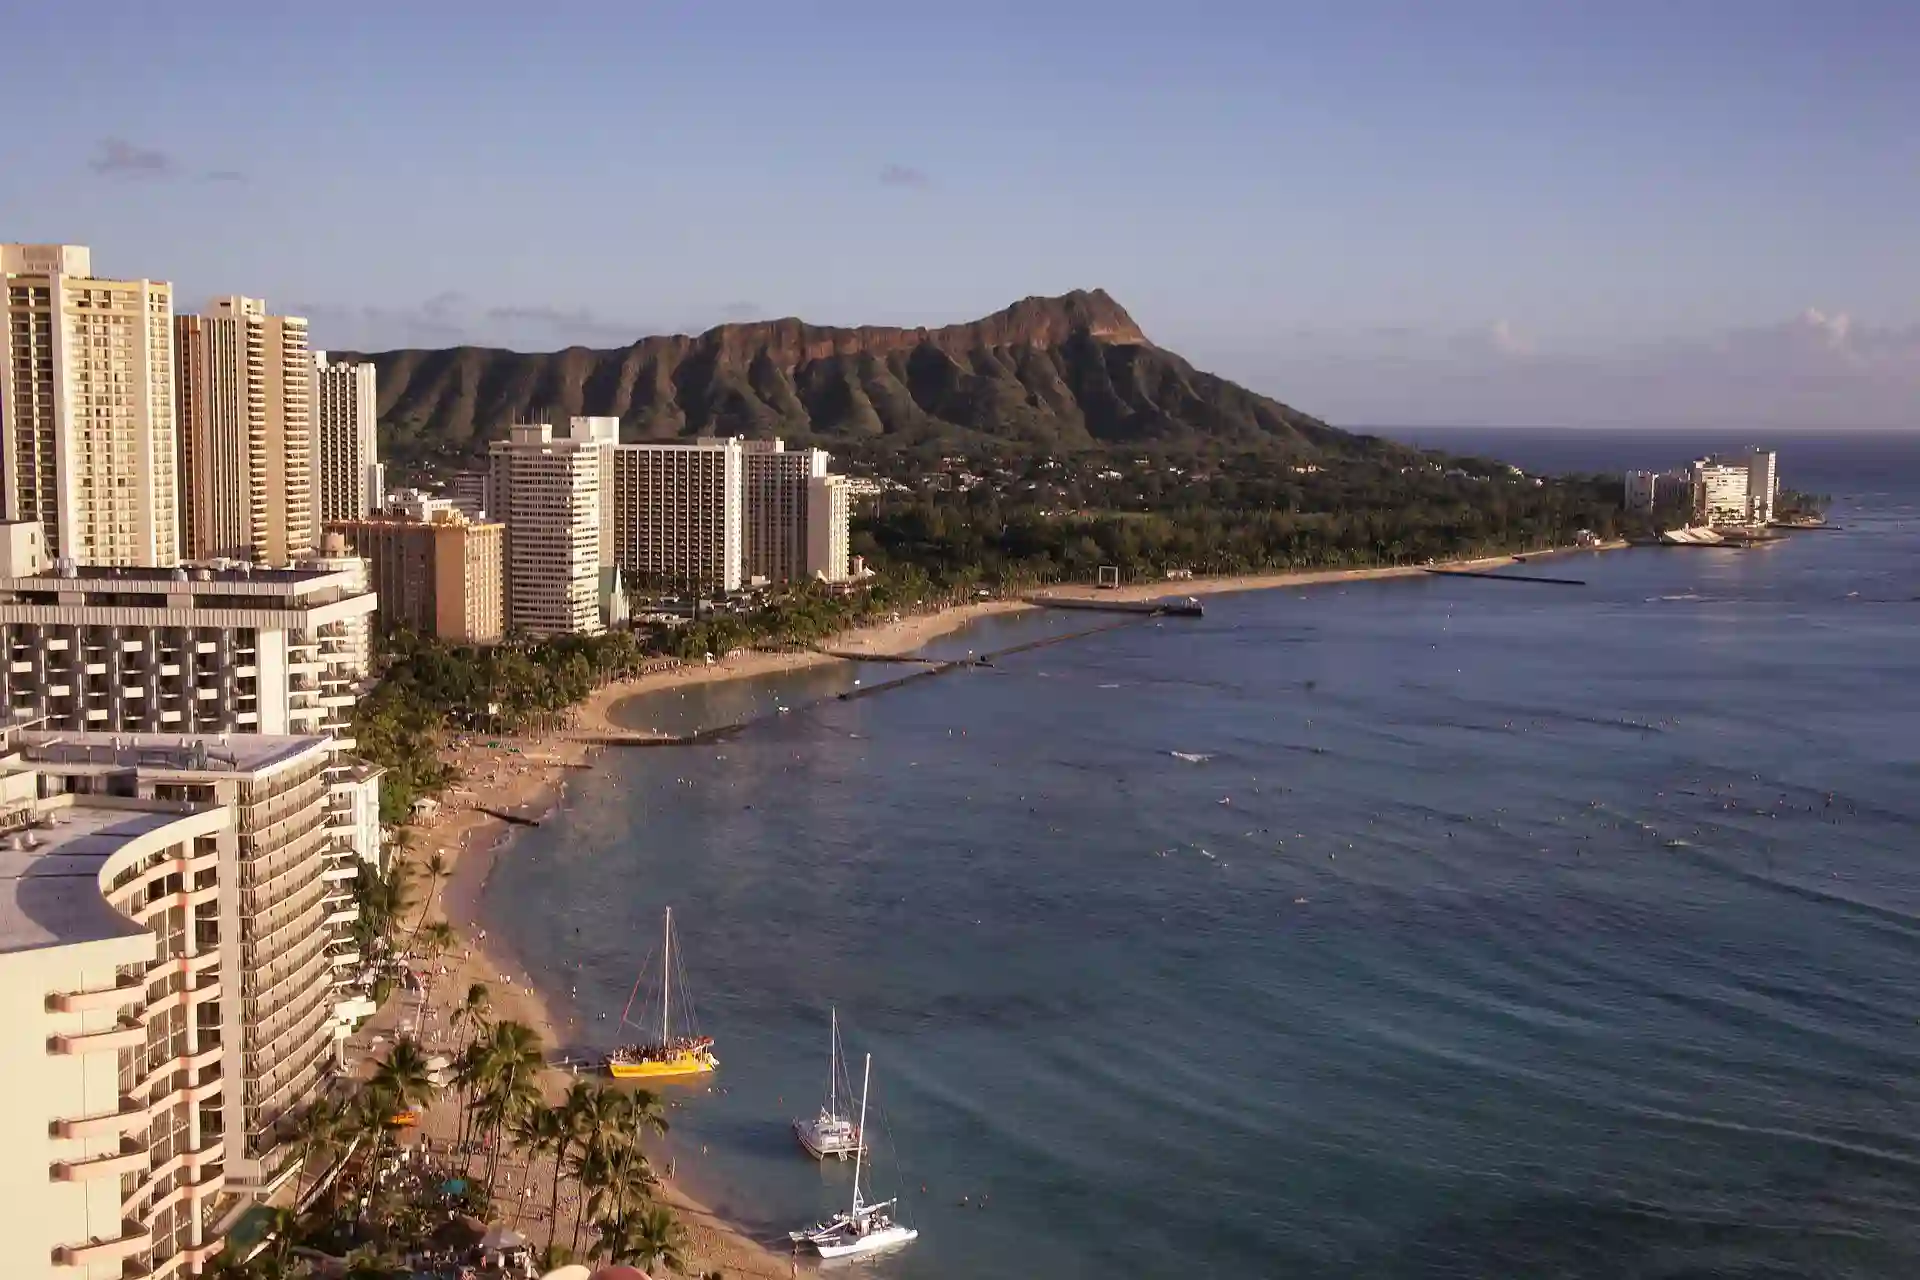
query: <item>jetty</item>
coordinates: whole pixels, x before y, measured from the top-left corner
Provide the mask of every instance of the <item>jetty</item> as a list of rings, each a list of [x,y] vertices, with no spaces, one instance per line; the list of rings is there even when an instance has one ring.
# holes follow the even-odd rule
[[[1035,593],[1022,597],[1026,603],[1045,608],[1131,614],[1149,616],[1204,617],[1204,606],[1196,596],[1179,596],[1142,600],[1059,595],[1048,593]]]
[[[1518,574],[1483,570],[1453,569],[1433,567],[1425,569],[1425,573],[1435,576],[1482,579],[1507,582],[1528,583],[1568,586],[1587,586],[1586,580],[1527,574]]]
[[[474,805],[473,810],[512,825],[531,827],[540,826],[540,818],[480,805]]]
[[[640,730],[568,730],[561,735],[572,741],[601,747],[656,748],[699,745],[728,740],[755,726],[765,724],[787,714],[802,714],[834,702],[850,702],[899,689],[913,683],[966,669],[991,668],[998,659],[1098,634],[1160,615],[1158,610],[1131,607],[1114,611],[1126,616],[1097,625],[957,658],[936,658],[915,654],[881,654],[819,650],[829,656],[856,662],[886,662],[918,665],[921,669],[892,680],[860,686],[766,715],[709,727],[685,734],[669,735]],[[537,826],[538,822],[501,813],[496,815],[508,821]]]

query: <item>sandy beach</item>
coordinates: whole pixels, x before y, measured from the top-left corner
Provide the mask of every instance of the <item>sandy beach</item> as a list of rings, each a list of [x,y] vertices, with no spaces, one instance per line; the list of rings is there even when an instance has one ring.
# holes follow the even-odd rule
[[[466,1035],[451,1028],[451,1015],[474,982],[488,987],[491,1018],[517,1020],[535,1029],[555,1056],[580,1042],[577,1018],[561,1015],[514,954],[481,921],[479,905],[496,858],[511,849],[511,826],[480,807],[536,819],[558,803],[570,772],[586,765],[593,749],[557,736],[472,739],[449,744],[447,756],[463,770],[463,780],[445,795],[439,813],[414,825],[409,857],[420,867],[438,853],[449,867],[444,884],[430,887],[423,877],[404,929],[423,919],[446,918],[460,935],[455,948],[424,970],[420,995],[396,994],[357,1039],[371,1039],[370,1052],[377,1057],[396,1032],[410,1029],[429,1051],[454,1056]],[[663,1177],[660,1196],[677,1211],[686,1232],[689,1273],[772,1278],[792,1275],[793,1261],[734,1230],[671,1180]],[[511,1148],[501,1161],[494,1217],[544,1246],[553,1166],[547,1157],[531,1165]],[[459,1101],[449,1093],[430,1108],[412,1139],[451,1149],[459,1131]],[[563,1181],[554,1239],[570,1243],[580,1197]],[[557,1101],[575,1077],[569,1068],[552,1070],[545,1084],[550,1101]],[[682,1091],[667,1090],[662,1096],[671,1108]]]
[[[690,663],[604,686],[574,709],[572,733],[583,735],[629,732],[611,713],[619,703],[635,696],[719,681],[757,678],[789,671],[831,665],[843,659],[813,651],[779,652],[746,651],[705,664]],[[1036,607],[1022,600],[996,598],[920,613],[903,614],[883,622],[845,632],[824,643],[821,648],[847,654],[898,654],[912,651],[984,617],[1027,610]]]
[[[1619,549],[1629,545],[1623,541],[1582,548],[1556,548],[1526,553],[1521,557],[1502,555],[1424,565],[1401,565],[1372,568],[1298,571],[1176,579],[1126,584],[1116,588],[1101,589],[1086,585],[1054,586],[1036,594],[1078,598],[1098,598],[1132,602],[1171,596],[1202,596],[1246,591],[1326,585],[1421,576],[1431,570],[1486,570],[1509,568],[1522,561],[1529,563],[1543,558]]]
[[[449,1028],[451,1013],[474,982],[488,986],[493,1018],[517,1020],[535,1028],[555,1055],[580,1046],[581,1030],[573,1016],[556,1017],[557,975],[540,975],[545,993],[499,938],[487,932],[479,907],[496,857],[511,854],[513,828],[498,813],[536,820],[558,805],[570,774],[588,767],[596,749],[583,739],[625,731],[613,713],[620,702],[636,696],[713,681],[750,679],[844,660],[824,652],[743,652],[709,664],[683,664],[605,686],[576,708],[569,729],[533,736],[463,736],[448,741],[443,753],[461,779],[441,797],[439,811],[408,826],[409,858],[423,868],[437,853],[449,868],[444,884],[419,883],[406,930],[422,919],[445,918],[460,935],[453,951],[434,962],[420,996],[396,995],[357,1037],[376,1057],[397,1030],[410,1029],[431,1049],[453,1055],[462,1039]],[[795,1261],[732,1228],[670,1179],[663,1179],[662,1198],[677,1209],[688,1232],[690,1271],[757,1277],[791,1276]],[[1023,599],[994,599],[898,617],[836,637],[822,648],[849,654],[897,654],[912,651],[981,618],[1037,608]],[[1422,565],[1383,568],[1266,574],[1140,583],[1100,592],[1090,587],[1056,587],[1049,593],[1126,600],[1345,583],[1421,575]],[[530,1168],[517,1152],[505,1159],[495,1216],[544,1245],[551,1160]],[[458,1123],[458,1101],[449,1095],[431,1108],[418,1133],[438,1146],[454,1144]],[[570,1242],[579,1198],[563,1185],[556,1239]],[[1453,568],[1490,568],[1514,563],[1510,555],[1444,565]],[[547,1084],[556,1099],[573,1079],[569,1068],[556,1068]],[[678,1101],[671,1089],[663,1096],[671,1107]]]

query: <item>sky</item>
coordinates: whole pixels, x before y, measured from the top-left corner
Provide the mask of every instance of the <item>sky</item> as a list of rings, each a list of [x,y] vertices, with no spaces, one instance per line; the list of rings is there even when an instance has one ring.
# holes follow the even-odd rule
[[[357,349],[470,342],[538,351],[790,314],[825,324],[940,324],[980,317],[1024,296],[1103,286],[1158,345],[1339,425],[1920,427],[1920,3],[1915,0],[1523,0],[924,3],[839,0],[299,5],[0,0],[0,240],[90,244],[97,273],[173,280],[181,310],[235,292],[311,319],[315,345]]]

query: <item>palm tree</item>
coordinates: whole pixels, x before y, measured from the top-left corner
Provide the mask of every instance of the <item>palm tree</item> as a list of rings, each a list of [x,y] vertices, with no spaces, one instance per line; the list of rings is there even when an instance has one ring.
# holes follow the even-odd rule
[[[349,1133],[348,1105],[344,1101],[322,1097],[314,1100],[294,1117],[288,1140],[295,1152],[300,1168],[296,1181],[295,1205],[300,1203],[307,1166],[316,1160],[323,1165],[339,1152]]]
[[[485,1025],[490,1004],[490,993],[486,984],[477,982],[470,985],[462,1003],[453,1010],[450,1021],[451,1027],[456,1030],[464,1027],[473,1031],[476,1038]]]
[[[469,1106],[474,1096],[479,1056],[476,1051],[480,1037],[487,1027],[490,993],[485,983],[470,984],[463,1002],[452,1011],[449,1021],[449,1030],[456,1033],[464,1029],[470,1032],[467,1044],[461,1050],[454,1078],[461,1091],[461,1110],[459,1124],[460,1143],[467,1141],[466,1127]]]
[[[374,1148],[368,1164],[368,1178],[372,1178],[377,1168],[396,1115],[419,1107],[431,1100],[436,1090],[430,1076],[426,1058],[417,1041],[409,1037],[400,1037],[362,1088],[359,1098],[360,1123],[374,1133]]]
[[[461,1111],[458,1142],[464,1150],[475,1140],[479,1124],[479,1108],[482,1092],[490,1079],[491,1069],[485,1041],[477,1036],[459,1054],[454,1063],[453,1083],[461,1091]],[[465,1162],[467,1170],[471,1172],[472,1152],[468,1149]]]
[[[494,1137],[486,1176],[488,1192],[491,1196],[500,1152],[500,1137],[504,1126],[541,1103],[540,1077],[545,1065],[545,1053],[537,1032],[520,1022],[505,1021],[492,1025],[486,1038],[478,1046],[483,1056],[477,1072],[481,1090],[477,1105],[480,1121],[492,1130]]]
[[[409,937],[409,950],[413,947],[422,929],[431,915],[440,885],[449,875],[449,869],[443,852],[435,851],[420,870],[429,878],[426,898],[415,921],[413,930]]]
[[[551,1254],[556,1229],[557,1205],[561,1163],[571,1139],[569,1121],[563,1106],[540,1106],[536,1105],[513,1123],[512,1134],[515,1142],[528,1152],[530,1167],[544,1154],[551,1154],[554,1161],[554,1171],[551,1185],[548,1250]]]
[[[583,1217],[596,1224],[625,1219],[630,1210],[646,1201],[656,1182],[650,1166],[643,1155],[628,1147],[611,1153],[591,1152],[576,1160],[575,1171],[583,1193]]]
[[[408,905],[410,864],[403,859],[393,858],[384,873],[363,865],[355,882],[355,890],[367,936],[366,943],[388,936]],[[367,954],[371,957],[370,944]]]
[[[583,1200],[574,1225],[572,1252],[577,1256],[580,1251],[580,1237],[584,1219],[585,1180],[582,1176],[590,1153],[602,1150],[619,1127],[617,1116],[620,1095],[613,1087],[579,1079],[570,1087],[561,1107],[568,1128],[572,1158],[571,1166],[581,1187]]]
[[[444,920],[437,920],[417,930],[415,946],[423,949],[426,961],[429,965],[453,947],[458,941],[458,934],[450,923]]]
[[[418,1042],[411,1037],[402,1036],[395,1041],[385,1060],[378,1064],[365,1088],[396,1112],[412,1109],[431,1100],[435,1091],[424,1052]]]
[[[650,1131],[663,1136],[669,1127],[664,1106],[657,1095],[647,1089],[625,1092],[627,1116],[636,1144],[642,1131]]]
[[[560,1109],[567,1117],[572,1146],[572,1168],[589,1211],[576,1217],[573,1250],[578,1254],[580,1229],[586,1220],[624,1216],[628,1205],[642,1200],[656,1179],[639,1140],[644,1129],[664,1133],[667,1128],[666,1114],[656,1094],[644,1090],[628,1091],[610,1085],[582,1081],[574,1083]]]
[[[676,1271],[684,1269],[685,1261],[681,1251],[685,1245],[685,1233],[671,1212],[662,1206],[652,1204],[634,1215],[596,1221],[596,1254],[604,1253],[609,1261],[638,1266],[651,1272],[663,1267]]]

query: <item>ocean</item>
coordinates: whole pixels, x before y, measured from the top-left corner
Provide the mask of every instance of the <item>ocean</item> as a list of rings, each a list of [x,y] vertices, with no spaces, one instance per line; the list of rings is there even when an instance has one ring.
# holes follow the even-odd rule
[[[852,1170],[807,1160],[788,1129],[824,1092],[828,1009],[838,1008],[849,1052],[874,1054],[878,1192],[901,1194],[920,1241],[861,1270],[888,1277],[1912,1277],[1920,1270],[1920,528],[1920,436],[1779,437],[1783,483],[1833,496],[1832,527],[1754,550],[1638,549],[1554,560],[1580,587],[1426,578],[1209,597],[1205,619],[1144,621],[850,701],[825,696],[902,674],[876,664],[640,700],[622,714],[666,729],[768,714],[742,736],[701,747],[609,753],[495,868],[482,908],[553,996],[580,1046],[606,1045],[670,904],[698,1017],[723,1063],[708,1086],[674,1089],[668,1154],[697,1193],[769,1240],[845,1202]],[[1416,441],[1554,471],[1666,466],[1733,441],[1677,433],[1421,432]],[[1045,613],[987,620],[935,648],[984,651],[1086,625]]]

